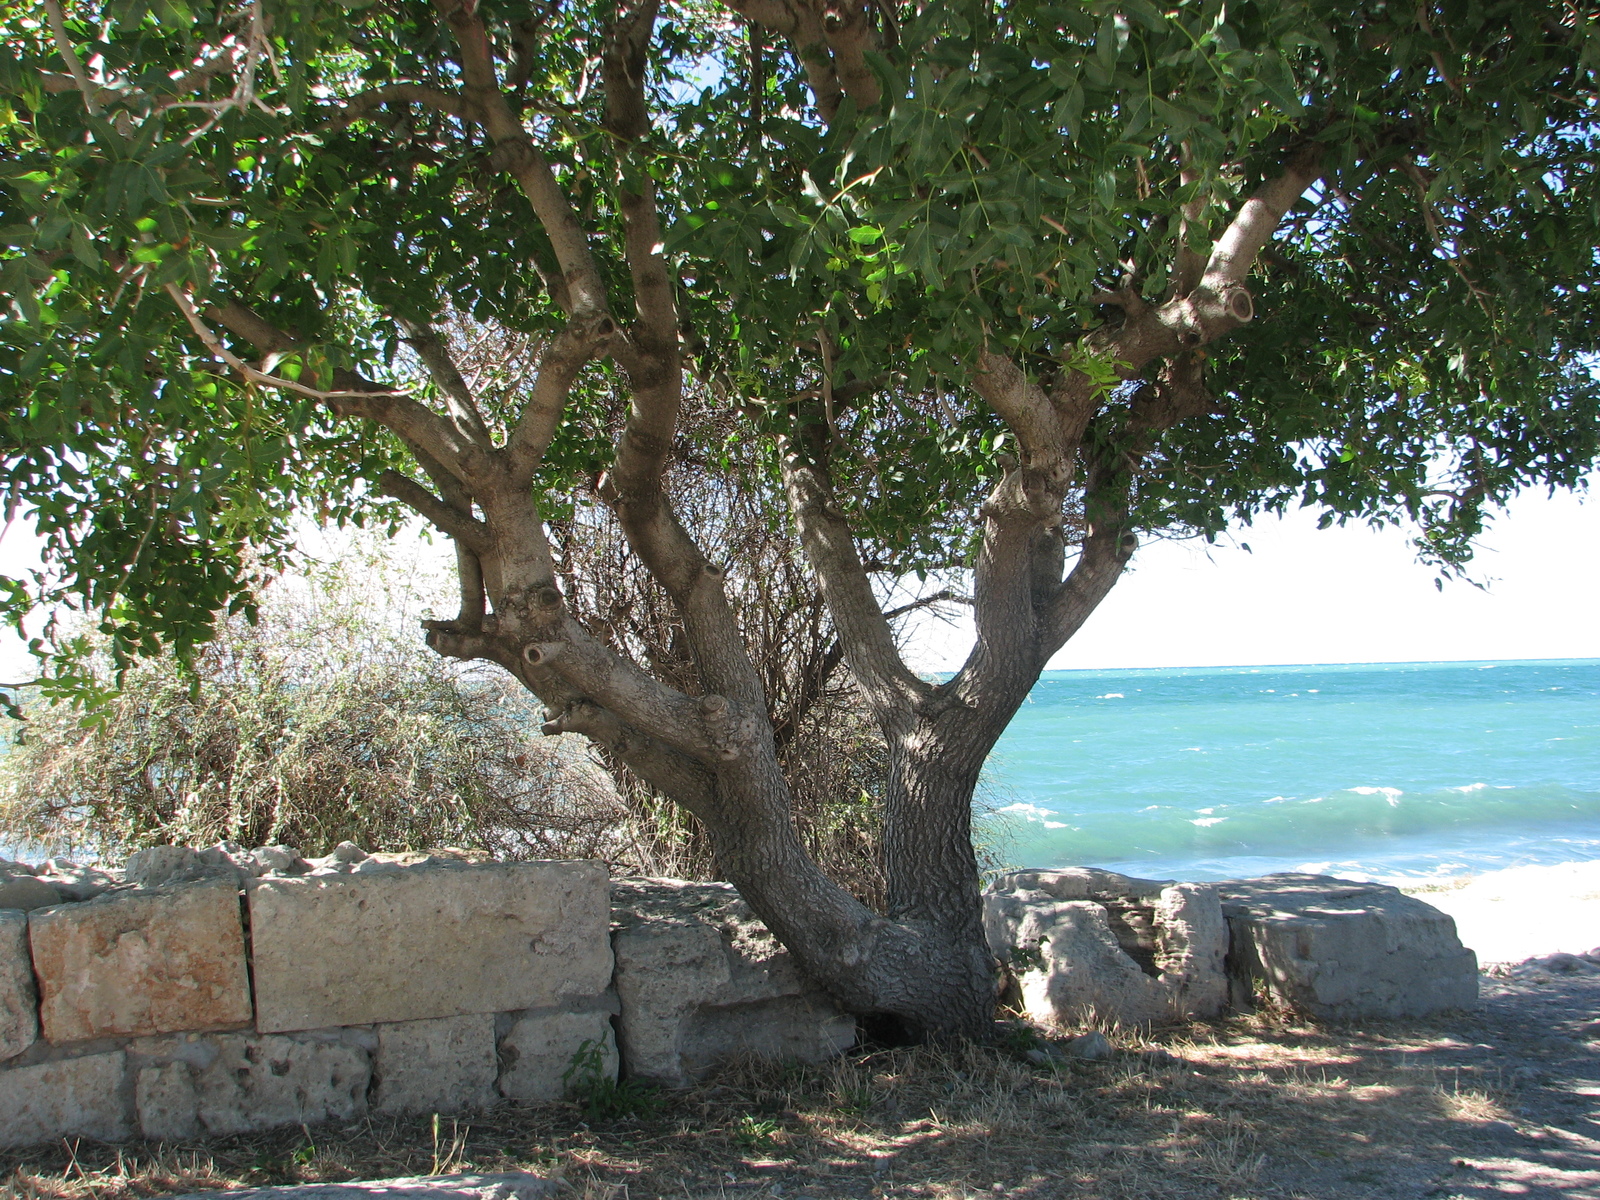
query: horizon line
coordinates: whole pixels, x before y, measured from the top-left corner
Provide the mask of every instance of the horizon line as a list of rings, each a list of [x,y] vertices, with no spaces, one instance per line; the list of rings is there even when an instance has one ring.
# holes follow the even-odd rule
[[[1185,664],[1162,666],[1092,667],[1046,667],[1041,674],[1122,670],[1162,670],[1239,669],[1338,666],[1479,665],[1561,663],[1600,663],[1600,656],[1555,656],[1536,658],[1497,657],[1462,659],[1368,660]],[[955,671],[939,671],[935,674],[954,675]]]

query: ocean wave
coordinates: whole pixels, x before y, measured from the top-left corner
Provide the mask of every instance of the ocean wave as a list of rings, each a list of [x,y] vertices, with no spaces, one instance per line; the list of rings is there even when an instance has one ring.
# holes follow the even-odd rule
[[[1016,832],[1016,860],[1039,866],[1150,859],[1193,860],[1242,855],[1333,861],[1396,839],[1433,841],[1441,847],[1482,838],[1492,845],[1513,831],[1518,838],[1543,832],[1554,837],[1575,822],[1600,822],[1600,794],[1555,785],[1508,787],[1466,784],[1423,791],[1365,785],[1308,797],[1273,797],[1255,801],[1194,807],[1168,804],[1149,805],[1138,811],[1096,811],[1057,801],[1048,806],[1016,803],[1000,811],[1023,818]]]

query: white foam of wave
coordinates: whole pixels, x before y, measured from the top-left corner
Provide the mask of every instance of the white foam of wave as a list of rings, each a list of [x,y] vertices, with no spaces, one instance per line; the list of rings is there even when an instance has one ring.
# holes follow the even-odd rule
[[[1048,827],[1060,828],[1060,825],[1050,826],[1046,819],[1060,815],[1053,810],[1046,809],[1036,805],[1020,802],[994,809],[997,814],[1002,813],[1018,816],[1029,822],[1035,821],[1046,823]]]
[[[1228,818],[1223,817],[1208,817],[1204,818],[1191,819],[1188,823],[1200,827],[1209,827],[1221,823]]]
[[[1385,787],[1354,787],[1345,790],[1351,793],[1359,795],[1383,795],[1391,807],[1398,807],[1399,799],[1405,793],[1400,789]]]
[[[1096,696],[1095,699],[1116,699],[1125,698],[1125,693],[1108,693],[1107,694]]]

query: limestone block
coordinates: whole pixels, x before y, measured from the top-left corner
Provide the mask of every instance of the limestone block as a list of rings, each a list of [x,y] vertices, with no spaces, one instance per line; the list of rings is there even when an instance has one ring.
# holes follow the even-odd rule
[[[179,1061],[157,1066],[142,1067],[136,1075],[135,1108],[142,1137],[152,1140],[180,1140],[195,1137],[200,1133],[198,1099],[190,1064]]]
[[[548,1006],[569,997],[597,995],[608,986],[613,961],[607,936],[608,884],[605,866],[593,862],[465,863],[457,861],[364,874],[331,874],[254,881],[249,889],[258,1030],[268,1032],[403,1021]]]
[[[855,1040],[855,1022],[801,972],[790,954],[776,941],[729,885],[646,879],[621,881],[614,885],[616,986],[621,1005],[619,1028],[624,1073],[675,1087],[686,1086],[728,1057],[747,1054],[766,1059],[818,1062],[844,1052]]]
[[[31,875],[11,875],[0,877],[0,910],[14,910],[27,911],[61,904],[67,900],[66,892],[48,882]]]
[[[495,1084],[498,1069],[494,1015],[475,1014],[382,1025],[377,1027],[378,1045],[374,1068],[374,1110],[386,1113],[447,1113],[488,1106],[496,1100]]]
[[[545,1010],[520,1015],[500,1044],[500,1053],[505,1064],[499,1079],[499,1092],[511,1099],[542,1102],[561,1099],[574,1086],[582,1088],[585,1073],[600,1080],[615,1080],[618,1069],[618,1055],[608,1014],[598,1011],[580,1012]]]
[[[29,919],[32,956],[41,995],[40,1014],[44,1037],[58,1044],[116,1035],[135,1036],[183,1030],[225,1029],[249,1023],[251,1010],[239,899],[236,888],[225,880],[162,891],[110,893],[90,901],[33,913]]]
[[[992,952],[1010,967],[1019,989],[1024,1010],[1035,1021],[1075,1026],[1097,1017],[1139,1026],[1219,1013],[1226,1006],[1228,933],[1217,891],[1210,885],[1144,880],[1086,867],[1057,871],[1018,871],[998,878],[984,894],[984,925]]]
[[[290,1125],[352,1119],[365,1114],[372,1066],[366,1050],[337,1041],[270,1036],[256,1037],[232,1035],[217,1038],[219,1054],[207,1068],[190,1070],[199,1126],[208,1134],[230,1134]]]
[[[1444,1009],[1468,1007],[1477,1000],[1477,956],[1460,944],[1452,917],[1392,887],[1312,875],[1286,873],[1219,885],[1232,935],[1231,966],[1244,1001],[1259,987],[1285,1005],[1319,1018],[1354,1019],[1417,1016]]]
[[[127,1138],[131,1132],[124,1092],[126,1057],[121,1051],[41,1063],[29,1066],[0,1067],[0,1147],[12,1148],[77,1136],[113,1141]]]
[[[37,873],[38,878],[56,888],[67,901],[79,902],[91,899],[116,886],[120,881],[110,872],[91,866],[82,866],[67,859],[58,857],[49,859]]]
[[[0,911],[0,1061],[14,1057],[33,1044],[38,1034],[37,999],[27,939],[27,916],[21,912]]]
[[[548,1179],[522,1172],[485,1175],[448,1175],[242,1189],[228,1192],[228,1200],[544,1200],[557,1194],[562,1185],[558,1179]],[[174,1200],[216,1200],[217,1192],[202,1192],[169,1199]]]

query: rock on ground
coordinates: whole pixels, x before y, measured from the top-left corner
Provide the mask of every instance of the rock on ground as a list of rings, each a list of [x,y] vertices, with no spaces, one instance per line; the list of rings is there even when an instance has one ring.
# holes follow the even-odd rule
[[[543,1200],[557,1193],[559,1181],[519,1172],[502,1174],[425,1176],[330,1184],[318,1184],[233,1190],[226,1193],[227,1200]],[[218,1193],[206,1192],[174,1197],[168,1200],[216,1200]]]
[[[377,1029],[378,1048],[374,1064],[373,1109],[384,1114],[450,1112],[486,1107],[498,1099],[495,1089],[498,1067],[495,1030],[497,1022],[493,1014],[474,1014],[381,1025]]]
[[[0,1147],[22,1147],[63,1137],[81,1136],[110,1141],[126,1139],[131,1133],[123,1086],[126,1073],[126,1054],[117,1051],[7,1069],[0,1092]]]
[[[509,1099],[536,1102],[556,1101],[568,1094],[616,1080],[618,1069],[618,1054],[609,1014],[603,1011],[567,1011],[547,1009],[519,1014],[500,1043],[501,1073],[498,1082],[499,1091]]]
[[[742,1054],[775,1061],[819,1062],[838,1055],[855,1042],[855,1021],[802,973],[790,953],[777,942],[731,886],[660,879],[628,879],[613,883],[613,943],[616,959],[615,984],[622,1008],[619,1024],[620,1047],[625,1074],[673,1087],[686,1086],[724,1060]]]
[[[1218,885],[1232,935],[1231,965],[1239,991],[1235,1002],[1247,1005],[1253,991],[1262,990],[1279,1003],[1321,1019],[1357,1019],[1414,1016],[1473,1005],[1478,995],[1477,957],[1459,942],[1453,918],[1420,900],[1385,885],[1344,881],[1324,876],[1283,873],[1252,880],[1232,881]]]
[[[991,949],[1009,967],[1017,981],[1025,1011],[1033,1020],[1071,1026],[1095,1018],[1139,1024],[1161,1023],[1188,1016],[1214,1016],[1227,1002],[1225,966],[1229,937],[1217,891],[1210,885],[1143,880],[1088,867],[1055,871],[1017,871],[999,877],[984,894],[984,922]]]

